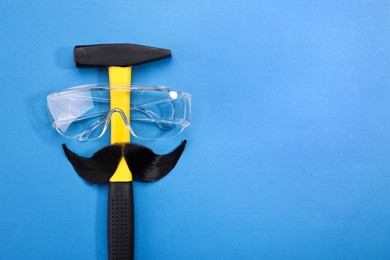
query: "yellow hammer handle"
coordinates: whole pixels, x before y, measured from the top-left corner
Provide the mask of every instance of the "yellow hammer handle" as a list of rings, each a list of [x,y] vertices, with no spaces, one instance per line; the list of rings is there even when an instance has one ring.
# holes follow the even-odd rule
[[[108,68],[110,88],[120,89],[121,88],[127,88],[123,91],[117,90],[110,90],[110,109],[115,109],[113,108],[121,109],[125,114],[127,118],[128,122],[130,122],[130,92],[128,89],[131,83],[131,67],[120,67],[112,66]],[[118,143],[130,143],[130,133],[123,120],[119,113],[114,113],[111,118],[111,144]],[[117,169],[113,176],[110,178],[110,182],[128,182],[132,181],[132,175],[128,167],[124,158],[122,157]]]

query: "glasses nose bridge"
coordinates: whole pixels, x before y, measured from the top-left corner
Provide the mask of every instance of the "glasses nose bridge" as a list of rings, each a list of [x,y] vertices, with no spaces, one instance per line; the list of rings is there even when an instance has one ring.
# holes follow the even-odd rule
[[[122,121],[129,130],[130,131],[132,130],[129,122],[128,117],[125,112],[121,109],[117,108],[112,108],[109,112],[107,116],[106,121],[108,124],[112,119],[112,117],[119,116],[121,117]]]

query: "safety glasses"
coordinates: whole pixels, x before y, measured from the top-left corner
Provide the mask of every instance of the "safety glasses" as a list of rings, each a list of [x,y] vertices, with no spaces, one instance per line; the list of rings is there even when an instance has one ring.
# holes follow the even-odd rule
[[[76,139],[80,141],[93,140],[101,137],[105,132],[110,124],[111,118],[114,113],[119,113],[122,118],[124,123],[133,136],[143,139],[154,139],[174,136],[180,133],[190,124],[191,102],[191,97],[189,93],[175,91],[164,87],[151,87],[147,86],[133,85],[129,88],[112,88],[107,84],[98,84],[94,85],[86,85],[70,88],[47,96],[47,102],[49,114],[53,127],[63,136]],[[115,107],[110,109],[110,92],[131,96],[130,110],[130,123],[127,119],[126,115],[129,111],[123,111]]]

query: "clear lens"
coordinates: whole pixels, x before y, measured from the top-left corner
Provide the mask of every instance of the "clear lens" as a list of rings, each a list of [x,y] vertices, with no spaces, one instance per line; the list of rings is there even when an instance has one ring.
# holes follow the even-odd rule
[[[110,89],[108,85],[89,85],[68,89],[61,92],[52,94],[47,97],[48,107],[49,113],[51,117],[53,125],[59,133],[67,137],[74,138],[81,140],[89,140],[98,138],[105,132],[110,120],[111,113],[124,113],[117,109],[110,111],[110,91],[119,91],[123,92],[130,91],[130,89]],[[136,137],[147,139],[152,139],[173,136],[181,132],[184,128],[190,124],[190,116],[191,102],[189,94],[175,91],[160,87],[145,87],[132,84],[131,93],[130,124],[128,127]]]
[[[189,115],[187,115],[189,106],[189,98],[186,94],[177,92],[172,90],[160,89],[157,91],[131,91],[131,101],[132,101],[130,117],[131,121],[131,127],[136,136],[148,138],[159,138],[172,136],[181,132],[189,123]]]

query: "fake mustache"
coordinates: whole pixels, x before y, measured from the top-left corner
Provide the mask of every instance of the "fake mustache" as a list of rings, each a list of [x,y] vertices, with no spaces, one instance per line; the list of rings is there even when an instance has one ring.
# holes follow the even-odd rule
[[[123,156],[132,174],[133,180],[145,182],[149,182],[158,180],[167,175],[175,166],[185,148],[186,140],[185,140],[170,153],[163,155],[157,155],[152,150],[145,146],[133,143],[120,143],[106,146],[93,154],[92,158],[87,158],[79,156],[67,148],[65,144],[62,145],[66,156],[79,176],[87,181],[95,184],[99,184],[109,180],[115,172]]]

